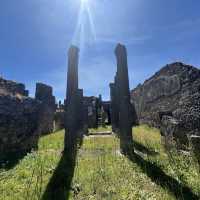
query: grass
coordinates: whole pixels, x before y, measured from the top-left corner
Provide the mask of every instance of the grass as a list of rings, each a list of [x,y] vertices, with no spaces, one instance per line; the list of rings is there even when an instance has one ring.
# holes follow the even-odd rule
[[[103,128],[103,126],[96,128],[98,129],[93,128],[89,129],[90,136],[91,135],[95,135],[95,133],[102,132],[106,132],[110,131],[111,133],[112,129],[111,126],[106,126],[108,125],[104,126]]]
[[[200,196],[200,177],[197,164],[191,156],[181,154],[175,151],[166,153],[161,142],[159,130],[142,125],[133,129],[134,141],[139,157],[132,160],[124,156],[119,153],[119,139],[113,136],[105,137],[85,137],[82,145],[78,153],[76,164],[74,171],[74,176],[72,181],[69,199],[82,200],[138,200],[142,199],[153,200],[170,200],[177,199],[175,196],[177,187],[181,185],[189,189],[189,192]],[[38,151],[33,152],[24,157],[14,168],[8,170],[0,169],[0,200],[37,200],[42,199],[42,196],[57,166],[62,155],[64,135],[64,131],[60,131],[50,135],[45,136],[40,139]],[[180,194],[179,199],[185,199],[184,190]]]

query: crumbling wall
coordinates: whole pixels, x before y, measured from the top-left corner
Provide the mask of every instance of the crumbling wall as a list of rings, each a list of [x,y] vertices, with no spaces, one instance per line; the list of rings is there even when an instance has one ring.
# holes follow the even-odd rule
[[[161,128],[163,135],[169,135],[169,131],[171,128],[171,132],[174,136],[178,135],[179,139],[182,143],[187,144],[186,135],[196,135],[200,134],[200,70],[192,66],[177,62],[167,65],[149,79],[144,82],[144,84],[140,85],[134,89],[131,93],[132,102],[134,102],[137,113],[140,123],[145,123],[156,127]],[[182,138],[179,137],[182,135]]]
[[[0,94],[0,155],[4,155],[11,152],[25,152],[37,147],[39,137],[38,126],[38,118],[39,114],[40,106],[39,102],[31,98],[26,97],[27,93],[23,84],[19,84],[14,82],[1,79],[0,82],[0,90],[5,92]],[[8,83],[8,85],[5,84]]]
[[[51,86],[46,85],[42,83],[37,83],[36,86],[36,91],[35,96],[36,100],[40,101],[41,103],[41,107],[39,119],[40,123],[39,122],[39,127],[41,134],[45,134],[52,133],[54,129],[54,116],[56,108],[55,98],[53,95],[53,90]]]
[[[83,104],[85,108],[87,114],[86,118],[88,119],[84,120],[87,122],[88,126],[88,128],[97,128],[98,126],[98,109],[99,105],[98,107],[99,99],[96,97],[83,97]]]
[[[54,131],[57,131],[65,128],[65,113],[64,106],[61,102],[60,100],[59,103],[56,109],[54,116]]]
[[[0,95],[13,95],[24,96],[28,96],[28,90],[25,89],[25,85],[21,83],[13,82],[15,81],[6,80],[0,77]]]

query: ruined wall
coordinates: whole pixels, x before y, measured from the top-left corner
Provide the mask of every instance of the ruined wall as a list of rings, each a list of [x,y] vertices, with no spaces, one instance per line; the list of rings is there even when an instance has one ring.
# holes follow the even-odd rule
[[[21,83],[13,82],[15,81],[6,80],[1,77],[0,78],[0,95],[13,95],[24,96],[28,96],[28,90],[25,89],[25,85]]]
[[[56,108],[55,98],[53,95],[53,91],[52,87],[49,86],[42,83],[38,83],[37,82],[36,87],[35,99],[41,102],[41,106],[39,120],[40,122],[39,127],[41,134],[45,134],[52,133],[54,129],[54,115]]]
[[[88,128],[97,128],[98,126],[98,98],[94,97],[84,97],[83,100],[83,104],[87,113],[86,119],[87,125],[88,123]]]
[[[64,129],[65,125],[64,127],[64,119],[65,115],[63,110],[56,110],[54,117],[54,129],[53,130],[54,132],[57,131]]]
[[[102,104],[103,109],[106,115],[107,120],[106,124],[107,122],[107,125],[110,125],[111,123],[111,102],[109,101],[103,101]]]
[[[32,149],[37,147],[37,143],[39,138],[38,125],[38,117],[40,106],[39,102],[31,98],[27,97],[27,92],[23,84],[19,84],[14,82],[1,79],[0,82],[0,91],[2,92],[0,95],[0,155],[4,155],[9,152],[13,152],[28,151]]]
[[[178,123],[176,129],[175,134],[180,135],[176,132],[181,130],[181,134],[200,134],[200,70],[194,67],[177,62],[165,66],[153,76],[149,79],[145,81],[143,85],[138,85],[131,93],[132,102],[134,102],[140,123],[146,123],[153,126],[161,128],[165,133],[168,126],[168,130],[174,119]]]
[[[60,100],[59,103],[56,109],[54,116],[54,131],[58,131],[59,130],[64,129],[65,125],[64,127],[65,122],[64,124],[65,117],[64,104],[60,103],[62,102]]]

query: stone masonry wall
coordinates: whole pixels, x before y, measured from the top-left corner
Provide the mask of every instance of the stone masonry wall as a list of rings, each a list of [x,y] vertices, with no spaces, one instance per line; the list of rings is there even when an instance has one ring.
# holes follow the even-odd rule
[[[32,149],[37,147],[37,143],[39,138],[38,125],[38,115],[40,108],[40,104],[35,100],[25,96],[29,93],[27,93],[23,84],[19,84],[12,81],[8,81],[1,78],[0,81],[0,90],[5,92],[0,94],[0,155],[5,155],[6,153],[15,152],[28,151]]]
[[[37,83],[36,86],[36,91],[35,96],[36,100],[40,101],[41,103],[41,107],[39,119],[40,122],[39,127],[41,134],[45,134],[52,133],[54,129],[54,116],[56,108],[55,98],[53,95],[53,91],[52,87],[49,86],[42,83]]]
[[[15,95],[24,96],[28,96],[28,90],[25,89],[25,85],[21,83],[17,83],[13,81],[7,80],[4,79],[0,77],[0,95],[4,94],[5,95]]]
[[[132,102],[134,102],[137,113],[140,123],[145,123],[156,127],[161,128],[163,134],[169,132],[170,127],[174,127],[176,123],[176,128],[171,129],[171,133],[175,135],[190,135],[194,134],[196,135],[200,134],[200,70],[192,66],[188,65],[178,62],[176,62],[165,66],[153,76],[142,84],[138,85],[131,93]]]

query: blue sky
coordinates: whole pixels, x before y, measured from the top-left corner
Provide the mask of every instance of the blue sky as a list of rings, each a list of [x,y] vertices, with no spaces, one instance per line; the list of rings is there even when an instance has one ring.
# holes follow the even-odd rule
[[[114,50],[118,42],[126,44],[128,52],[128,56],[130,83],[130,87],[133,88],[139,83],[141,83],[152,75],[164,65],[176,61],[180,61],[200,67],[200,1],[196,0],[85,0],[85,4],[79,0],[1,0],[0,5],[0,75],[6,78],[20,82],[25,83],[31,94],[34,95],[36,82],[43,82],[54,87],[54,93],[57,99],[64,99],[66,87],[67,59],[67,50],[72,43],[80,46],[79,82],[84,91],[84,95],[95,95],[102,94],[105,100],[109,98],[109,83],[113,80],[116,69],[116,60],[114,54]]]

